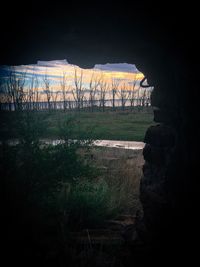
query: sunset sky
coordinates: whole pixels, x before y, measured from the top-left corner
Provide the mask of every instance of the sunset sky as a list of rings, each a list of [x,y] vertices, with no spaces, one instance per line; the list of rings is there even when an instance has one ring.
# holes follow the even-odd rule
[[[89,84],[92,76],[97,79],[101,77],[111,88],[112,81],[115,80],[119,82],[120,86],[126,84],[127,88],[136,81],[135,89],[138,90],[140,80],[145,76],[139,71],[134,64],[120,63],[108,63],[103,65],[97,64],[91,69],[82,69],[75,65],[69,64],[66,59],[62,60],[43,61],[39,61],[35,64],[16,66],[14,67],[16,74],[20,76],[21,74],[25,73],[26,81],[25,87],[29,87],[33,76],[37,77],[39,89],[42,93],[45,88],[44,83],[44,78],[47,77],[50,82],[50,87],[51,91],[55,92],[61,90],[60,82],[63,76],[63,73],[65,73],[67,80],[67,85],[74,87],[74,79],[75,69],[77,72],[77,76],[80,77],[82,71],[83,77],[83,86],[85,89],[89,88]],[[0,70],[0,74],[5,80],[9,75],[9,66],[2,66]]]

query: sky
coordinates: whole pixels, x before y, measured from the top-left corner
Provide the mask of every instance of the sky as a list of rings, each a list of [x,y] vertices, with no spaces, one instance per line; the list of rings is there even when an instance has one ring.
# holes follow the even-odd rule
[[[60,83],[64,74],[66,75],[67,81],[67,85],[72,88],[74,87],[74,75],[76,70],[78,78],[82,72],[83,78],[83,87],[87,89],[90,83],[91,77],[99,79],[100,77],[107,83],[108,87],[112,85],[113,80],[117,81],[122,87],[126,83],[127,90],[136,80],[136,91],[139,87],[139,82],[144,76],[136,67],[134,64],[122,63],[117,63],[97,64],[91,69],[82,69],[75,65],[70,64],[66,59],[62,59],[64,60],[39,61],[35,64],[15,66],[14,68],[16,73],[19,77],[24,74],[26,80],[25,87],[29,88],[33,77],[37,77],[38,82],[38,86],[41,93],[45,90],[44,80],[46,76],[50,83],[50,87],[51,91],[56,92],[61,90],[61,86]],[[9,76],[9,72],[10,68],[7,66],[1,66],[0,71],[1,77],[5,78]]]

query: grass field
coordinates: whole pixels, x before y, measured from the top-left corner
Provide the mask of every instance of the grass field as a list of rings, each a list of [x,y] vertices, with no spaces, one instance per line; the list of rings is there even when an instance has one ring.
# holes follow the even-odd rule
[[[68,121],[70,117],[74,123],[73,129],[69,134],[71,138],[76,138],[80,132],[86,138],[98,139],[117,140],[139,141],[143,141],[145,133],[147,129],[150,125],[154,124],[153,119],[153,113],[150,109],[148,112],[141,111],[139,112],[119,111],[111,112],[113,111],[99,112],[69,112],[65,113],[61,111],[47,112],[35,112],[30,116],[37,117],[37,119],[44,128],[41,134],[41,138],[60,138],[60,131],[63,126],[68,127]],[[12,112],[0,112],[0,136],[1,140],[9,138],[18,138],[18,130],[20,123],[20,117],[18,113]]]

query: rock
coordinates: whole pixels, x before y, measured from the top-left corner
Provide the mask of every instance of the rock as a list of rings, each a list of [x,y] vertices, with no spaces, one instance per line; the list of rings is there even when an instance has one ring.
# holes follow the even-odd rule
[[[175,130],[171,127],[164,125],[160,125],[160,124],[158,125],[149,127],[146,133],[144,140],[145,143],[152,145],[152,146],[161,148],[162,147],[172,147],[175,145],[176,137]]]

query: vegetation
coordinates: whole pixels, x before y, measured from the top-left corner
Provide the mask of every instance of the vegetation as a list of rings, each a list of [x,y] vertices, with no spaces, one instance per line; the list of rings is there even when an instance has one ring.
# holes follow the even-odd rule
[[[99,112],[65,112],[60,111],[48,112],[36,112],[32,111],[32,115],[33,119],[40,121],[40,124],[43,129],[40,133],[40,138],[48,138],[55,139],[60,137],[60,128],[64,128],[67,129],[69,137],[76,139],[81,136],[89,139],[122,140],[143,141],[146,129],[153,124],[153,114],[151,108],[150,108],[145,111],[130,112],[130,110],[111,112],[113,111]],[[1,112],[0,129],[0,133],[1,139],[7,138],[18,138],[19,136],[17,129],[19,121],[18,112]],[[73,130],[65,125],[67,120],[71,118],[74,122]]]
[[[114,128],[117,124],[117,113],[108,112],[106,118],[99,113],[77,113],[20,111],[2,113],[1,126],[0,166],[2,191],[5,197],[6,203],[3,214],[8,232],[6,238],[9,243],[23,251],[25,247],[27,257],[39,258],[47,263],[49,259],[57,257],[60,253],[66,257],[69,250],[69,242],[70,232],[91,228],[101,228],[107,219],[114,218],[121,213],[128,212],[135,213],[139,206],[138,192],[139,176],[136,169],[134,176],[129,174],[136,168],[129,169],[127,165],[119,164],[115,165],[118,176],[117,182],[115,173],[104,172],[101,161],[105,155],[101,148],[96,150],[97,154],[101,155],[96,162],[92,158],[90,153],[94,154],[92,144],[94,135],[91,129],[97,119],[101,128],[109,115],[110,123],[114,120]],[[55,146],[41,143],[41,137],[47,137],[54,125],[55,136],[65,141]],[[140,121],[138,114],[119,113],[120,121],[127,125],[131,116],[135,116]],[[14,137],[18,137],[18,143],[13,146],[8,144],[7,140]],[[73,255],[68,255],[67,261]],[[144,117],[149,115],[140,113]]]
[[[19,143],[13,146],[8,145],[3,139],[0,148],[1,165],[0,165],[5,192],[9,201],[9,205],[16,206],[16,210],[20,212],[19,218],[30,217],[30,222],[34,216],[34,221],[41,216],[51,216],[59,218],[60,215],[64,216],[68,226],[73,228],[96,225],[115,213],[117,209],[117,205],[111,204],[112,200],[113,187],[102,177],[100,172],[93,166],[91,161],[85,160],[87,158],[80,155],[80,148],[89,154],[91,147],[89,146],[92,142],[91,138],[87,140],[81,136],[81,131],[78,140],[74,141],[70,139],[72,133],[77,126],[76,122],[71,118],[67,118],[60,127],[60,136],[65,142],[56,146],[50,145],[45,145],[40,143],[40,137],[44,132],[46,127],[42,118],[31,112],[18,113],[16,119],[16,133],[19,139]]]
[[[76,141],[71,140],[67,137],[68,132],[61,129],[61,134],[65,142],[56,146],[41,144],[39,138],[40,138],[40,134],[44,129],[44,125],[39,123],[42,122],[30,113],[24,113],[20,116],[18,113],[18,119],[20,118],[17,129],[19,138],[19,143],[13,147],[3,142],[1,146],[1,171],[5,186],[5,191],[13,201],[16,206],[19,199],[20,203],[19,207],[23,206],[26,210],[23,215],[34,214],[34,210],[40,210],[42,215],[48,212],[55,215],[59,213],[61,208],[63,205],[67,208],[68,202],[61,204],[58,200],[63,191],[67,185],[70,189],[70,198],[74,198],[74,194],[77,192],[81,193],[81,186],[89,184],[89,183],[95,176],[94,168],[83,162],[83,159],[78,155],[77,150],[81,148],[88,149],[88,145],[92,141],[84,141],[82,142],[80,138]],[[73,128],[73,120],[68,119],[66,123],[71,131]],[[94,195],[91,195],[89,202],[94,202],[92,199]],[[71,209],[71,213],[75,210]],[[80,206],[78,206],[79,210],[80,213]],[[80,223],[76,220],[78,225]]]
[[[100,178],[103,178],[107,184],[110,196],[108,204],[111,210],[115,210],[119,214],[130,214],[134,215],[139,209],[141,212],[141,205],[139,199],[139,189],[140,179],[142,175],[142,165],[144,164],[144,160],[142,154],[142,150],[138,151],[134,150],[128,150],[121,148],[113,148],[99,147],[97,148],[93,147],[90,152],[93,155],[92,160],[92,164],[102,171],[100,173]]]

